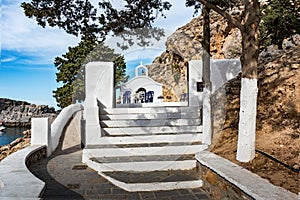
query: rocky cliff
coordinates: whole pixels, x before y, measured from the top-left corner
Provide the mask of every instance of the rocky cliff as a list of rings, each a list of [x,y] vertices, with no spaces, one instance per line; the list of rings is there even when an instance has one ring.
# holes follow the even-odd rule
[[[54,108],[46,105],[38,105],[27,103],[29,102],[11,100],[11,99],[0,98],[0,123],[7,127],[21,126],[25,127],[29,127],[31,124],[31,118],[36,117],[49,117],[53,120],[56,116],[56,112]]]
[[[26,105],[31,105],[28,102],[22,101],[13,100],[5,98],[0,98],[0,111],[5,110],[9,107],[15,106]]]
[[[202,23],[202,16],[199,16],[184,26],[176,30],[166,41],[166,51],[154,60],[152,65],[148,65],[149,75],[152,78],[156,81],[162,83],[164,86],[163,91],[164,101],[180,101],[180,95],[187,92],[187,61],[201,59],[202,55],[202,41],[203,39],[202,34],[203,30]],[[213,59],[232,58],[236,58],[240,56],[241,52],[241,35],[238,29],[234,28],[229,24],[219,15],[212,11],[210,19],[211,23],[211,54]],[[240,8],[236,8],[231,11],[231,14],[236,15],[240,13]]]

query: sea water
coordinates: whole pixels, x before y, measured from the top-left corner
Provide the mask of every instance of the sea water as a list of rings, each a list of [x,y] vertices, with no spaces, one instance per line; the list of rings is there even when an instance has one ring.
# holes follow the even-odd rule
[[[16,139],[19,138],[23,137],[23,136],[22,132],[29,129],[30,128],[18,127],[14,127],[10,128],[6,127],[5,129],[0,131],[0,146],[6,145],[10,143]]]

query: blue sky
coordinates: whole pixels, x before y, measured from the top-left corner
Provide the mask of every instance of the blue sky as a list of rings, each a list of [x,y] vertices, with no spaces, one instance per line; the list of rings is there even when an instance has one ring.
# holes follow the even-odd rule
[[[60,56],[67,51],[68,46],[75,46],[80,40],[72,35],[67,35],[64,31],[57,28],[43,28],[37,25],[33,19],[29,19],[25,17],[19,5],[23,2],[30,2],[25,0],[2,0],[1,9],[1,55],[0,78],[0,97],[26,101],[37,104],[46,104],[57,108],[55,100],[52,96],[52,91],[56,89],[60,84],[56,83],[55,73],[57,72],[53,64],[55,57]],[[169,33],[173,32],[179,27],[185,24],[191,20],[193,13],[193,9],[184,7],[185,1],[174,0],[170,0],[174,7],[167,14],[167,19],[159,19],[155,24],[165,29]],[[153,58],[161,53],[165,48],[158,43],[156,48],[141,50],[137,48],[124,52],[119,52],[125,55],[128,67],[138,65],[141,60],[146,64],[150,62]],[[112,43],[108,42],[109,46]]]

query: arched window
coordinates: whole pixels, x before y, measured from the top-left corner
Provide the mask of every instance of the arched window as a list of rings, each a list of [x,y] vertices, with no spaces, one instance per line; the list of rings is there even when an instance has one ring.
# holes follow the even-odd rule
[[[131,102],[131,92],[130,91],[126,91],[123,95],[123,104],[130,104]]]
[[[146,101],[146,89],[144,88],[139,88],[136,92],[138,95],[139,103],[145,103]]]

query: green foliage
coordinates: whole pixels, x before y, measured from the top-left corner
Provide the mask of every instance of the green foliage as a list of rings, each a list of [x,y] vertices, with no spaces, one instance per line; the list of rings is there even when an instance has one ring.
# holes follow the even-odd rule
[[[242,0],[207,0],[208,3],[218,6],[225,10],[226,9],[231,8],[238,5],[242,3]],[[202,5],[199,0],[186,0],[186,6],[189,7],[194,7],[195,11],[194,15],[198,14],[199,10],[202,9]]]
[[[24,10],[26,16],[30,18],[34,18],[40,26],[44,27],[49,26],[54,27],[56,26],[63,29],[68,33],[76,36],[80,36],[84,40],[90,39],[95,37],[103,39],[103,41],[108,34],[116,35],[124,40],[122,43],[118,43],[119,47],[123,49],[127,49],[135,43],[143,47],[151,45],[150,38],[159,39],[164,36],[164,30],[159,28],[151,26],[157,17],[165,17],[164,11],[169,10],[171,5],[168,1],[158,0],[145,1],[137,0],[124,0],[116,2],[105,0],[93,1],[94,5],[87,0],[78,0],[74,1],[66,0],[32,0],[28,3],[24,2],[20,5]]]
[[[169,2],[161,0],[142,1],[140,0],[123,0],[122,2],[123,8],[121,9],[115,7],[110,1],[106,0],[96,1],[94,5],[87,0],[78,0],[74,1],[66,0],[31,0],[30,4],[25,2],[21,4],[26,16],[30,18],[35,18],[38,24],[44,27],[48,25],[53,27],[56,26],[63,29],[68,33],[76,36],[80,35],[84,38],[89,38],[93,36],[103,37],[111,31],[112,32],[118,34],[124,31],[139,28],[151,27],[151,25],[158,16],[164,16],[164,10],[169,10],[171,6]]]
[[[119,88],[122,83],[127,82],[127,81],[129,77],[130,76],[126,75],[126,65],[125,60],[123,56],[118,56],[118,58],[117,56],[115,60],[114,58],[115,68],[116,66],[115,73],[115,87],[116,89]]]
[[[281,50],[282,46],[282,43],[284,39],[297,33],[300,34],[300,4],[299,0],[268,0],[267,4],[262,7],[262,15],[260,27],[261,36],[260,40],[263,47],[273,44],[277,45]]]
[[[26,16],[30,18],[36,17],[35,18],[38,24],[44,27],[48,25],[52,27],[57,26],[64,29],[67,33],[72,34],[77,36],[80,35],[87,37],[96,33],[99,33],[100,31],[98,27],[95,23],[97,20],[97,10],[89,1],[85,0],[78,0],[74,1],[64,0],[33,0],[29,3],[24,2],[20,5],[24,10]]]
[[[84,67],[86,63],[93,61],[107,61],[114,62],[116,67],[116,76],[115,83],[117,87],[120,83],[126,81],[128,77],[126,75],[126,66],[125,62],[124,57],[118,54],[114,53],[114,50],[106,46],[101,42],[94,40],[85,40],[80,42],[77,46],[73,47],[69,47],[68,52],[61,57],[57,57],[54,64],[57,68],[59,72],[55,74],[57,77],[56,81],[64,84],[53,92],[59,107],[63,108],[69,105],[73,102],[78,101],[83,101],[85,98],[84,71]]]

